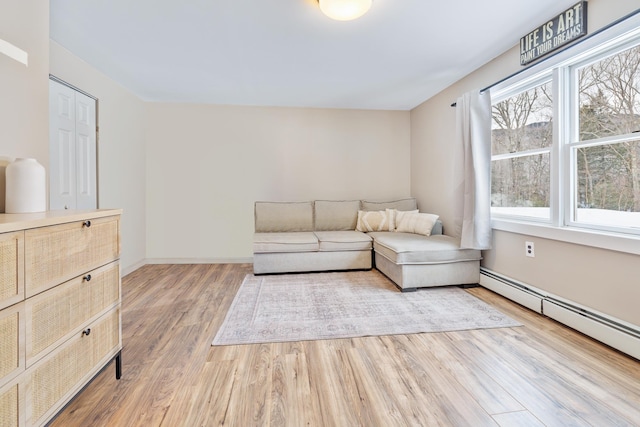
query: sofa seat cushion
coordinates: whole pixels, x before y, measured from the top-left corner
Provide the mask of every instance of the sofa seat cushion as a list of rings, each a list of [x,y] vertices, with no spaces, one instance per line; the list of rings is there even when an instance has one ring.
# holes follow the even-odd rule
[[[461,249],[459,245],[459,239],[445,235],[438,235],[426,236],[408,233],[394,232],[375,232],[370,234],[374,240],[374,250],[396,264],[434,264],[475,260],[481,260],[481,254],[479,250],[469,249]]]
[[[279,232],[275,233],[254,233],[253,248],[253,253],[279,253],[302,252],[317,252],[319,249],[319,242],[314,232]]]
[[[319,242],[319,251],[347,251],[372,250],[372,238],[368,235],[364,233],[356,231],[316,231],[315,234]]]

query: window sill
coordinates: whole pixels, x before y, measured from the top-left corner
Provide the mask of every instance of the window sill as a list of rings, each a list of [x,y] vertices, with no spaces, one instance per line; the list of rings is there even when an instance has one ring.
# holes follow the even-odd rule
[[[492,218],[492,229],[543,238],[575,244],[640,255],[640,236],[627,235],[569,227],[555,227],[547,224],[543,224],[500,218]]]

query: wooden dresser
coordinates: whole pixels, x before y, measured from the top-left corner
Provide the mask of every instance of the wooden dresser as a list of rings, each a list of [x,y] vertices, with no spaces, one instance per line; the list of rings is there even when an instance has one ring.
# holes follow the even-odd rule
[[[89,211],[56,211],[32,214],[0,214],[0,426],[39,426],[47,423],[100,371],[114,359],[116,367],[116,378],[120,378],[121,366],[120,356],[122,347],[121,335],[120,224],[121,210],[93,210]]]

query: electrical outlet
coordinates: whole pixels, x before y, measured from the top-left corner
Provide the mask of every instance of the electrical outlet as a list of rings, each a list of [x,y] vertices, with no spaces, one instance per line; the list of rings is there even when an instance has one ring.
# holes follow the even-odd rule
[[[525,244],[525,248],[526,252],[525,253],[527,257],[535,257],[535,249],[534,242],[528,241],[526,241]]]

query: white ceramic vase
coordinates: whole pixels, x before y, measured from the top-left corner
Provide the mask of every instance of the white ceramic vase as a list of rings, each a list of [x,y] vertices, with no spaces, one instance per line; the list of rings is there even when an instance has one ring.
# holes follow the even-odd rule
[[[15,159],[8,157],[0,157],[0,213],[5,213],[5,200],[6,178],[6,168],[9,164],[15,160]]]
[[[5,213],[25,213],[42,212],[46,211],[46,176],[44,167],[38,163],[35,159],[29,158],[18,158],[6,167]]]

